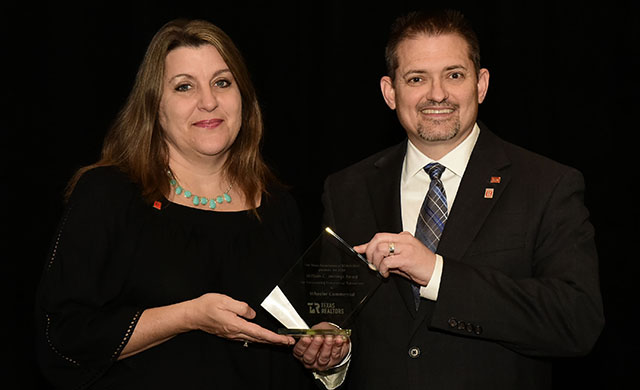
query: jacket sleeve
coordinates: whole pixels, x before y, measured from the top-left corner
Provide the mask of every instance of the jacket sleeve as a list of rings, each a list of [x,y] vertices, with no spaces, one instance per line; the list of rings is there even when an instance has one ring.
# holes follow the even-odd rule
[[[594,241],[594,230],[588,219],[589,215],[583,201],[584,185],[582,175],[574,170],[567,170],[557,181],[548,197],[540,201],[539,216],[535,218],[537,225],[526,233],[530,242],[528,251],[514,252],[513,256],[527,256],[531,269],[528,276],[513,276],[500,269],[472,262],[445,258],[437,304],[429,326],[448,332],[498,342],[508,348],[529,356],[569,356],[586,354],[591,350],[605,324],[599,287],[597,254]],[[521,258],[512,258],[514,262],[524,262]]]
[[[78,183],[67,206],[52,245],[50,254],[45,265],[37,296],[36,311],[38,359],[44,373],[52,383],[66,387],[77,386],[81,388],[103,372],[116,360],[135,327],[142,308],[126,306],[118,303],[118,297],[122,290],[130,265],[126,260],[127,245],[125,237],[130,236],[129,207],[134,195],[130,187],[119,174],[100,168],[84,175]]]

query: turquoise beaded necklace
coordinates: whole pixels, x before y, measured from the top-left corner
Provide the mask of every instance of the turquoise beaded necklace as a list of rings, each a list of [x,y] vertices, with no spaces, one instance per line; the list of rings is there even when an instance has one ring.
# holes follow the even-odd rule
[[[209,198],[202,196],[196,195],[179,185],[177,181],[174,177],[170,170],[168,173],[171,186],[174,187],[174,191],[177,196],[183,194],[187,199],[191,199],[194,206],[207,206],[212,210],[216,208],[218,204],[222,204],[223,202],[230,203],[232,200],[228,192],[232,189],[232,184],[230,184],[226,191],[221,195],[215,197]]]

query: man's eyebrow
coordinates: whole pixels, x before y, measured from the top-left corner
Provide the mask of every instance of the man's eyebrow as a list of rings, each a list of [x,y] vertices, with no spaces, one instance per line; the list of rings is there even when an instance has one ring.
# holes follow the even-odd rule
[[[403,77],[406,77],[413,74],[417,74],[419,75],[429,73],[424,70],[416,69],[412,69],[410,70],[409,70],[403,74]]]
[[[429,73],[425,70],[421,69],[411,69],[409,70],[403,74],[403,77],[406,77],[410,75],[421,75]],[[468,68],[461,64],[456,64],[454,65],[450,65],[443,69],[445,71],[449,71],[454,70],[461,69],[466,71],[467,69]]]
[[[457,65],[452,65],[445,68],[444,70],[447,71],[459,69],[466,70],[468,69],[463,65],[461,64],[455,64]]]

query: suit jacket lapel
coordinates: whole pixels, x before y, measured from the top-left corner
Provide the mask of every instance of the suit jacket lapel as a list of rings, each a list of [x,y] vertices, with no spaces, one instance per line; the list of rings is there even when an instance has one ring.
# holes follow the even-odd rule
[[[402,225],[400,193],[400,183],[403,163],[407,145],[405,141],[394,147],[382,157],[374,163],[375,168],[366,179],[369,194],[370,194],[376,220],[378,232],[387,232],[398,233],[402,231]],[[412,316],[416,316],[413,295],[410,282],[404,278],[393,274],[390,278],[395,283],[404,302]]]
[[[507,168],[511,164],[500,144],[500,140],[487,129],[481,126],[481,132],[473,151],[461,182],[454,205],[450,211],[437,251],[445,259],[450,258],[458,260],[462,258],[483,224],[486,218],[510,181],[510,174]],[[414,323],[412,334],[422,325],[425,317],[430,317],[436,303],[423,300]],[[486,193],[486,189],[491,189],[491,193]]]
[[[486,218],[510,181],[510,173],[508,167],[511,163],[500,145],[501,141],[487,129],[483,128],[471,156],[457,193],[455,202],[448,219],[439,244],[438,253],[445,258],[461,259],[483,224]]]
[[[377,225],[378,231],[383,232],[400,232],[402,227],[401,216],[400,191],[400,185],[402,166],[406,149],[406,140],[393,148],[374,163],[374,168],[366,178],[366,181],[371,199]]]

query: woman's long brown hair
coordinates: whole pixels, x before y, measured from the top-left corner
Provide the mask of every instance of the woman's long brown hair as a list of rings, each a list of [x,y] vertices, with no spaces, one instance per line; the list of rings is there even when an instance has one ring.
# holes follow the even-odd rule
[[[79,169],[70,181],[67,190],[67,198],[71,194],[79,178],[87,171],[100,166],[116,166],[141,187],[143,197],[150,203],[170,193],[170,186],[167,176],[169,157],[164,132],[158,121],[159,106],[162,95],[166,56],[170,51],[180,47],[198,47],[209,43],[216,48],[234,76],[242,97],[242,125],[224,167],[226,178],[242,191],[246,199],[251,202],[266,191],[266,184],[275,178],[261,156],[260,150],[263,133],[263,121],[255,90],[241,54],[230,38],[218,27],[208,22],[199,20],[176,20],[166,24],[156,33],[148,47],[144,58],[139,68],[132,91],[105,138],[100,159],[95,163]]]

